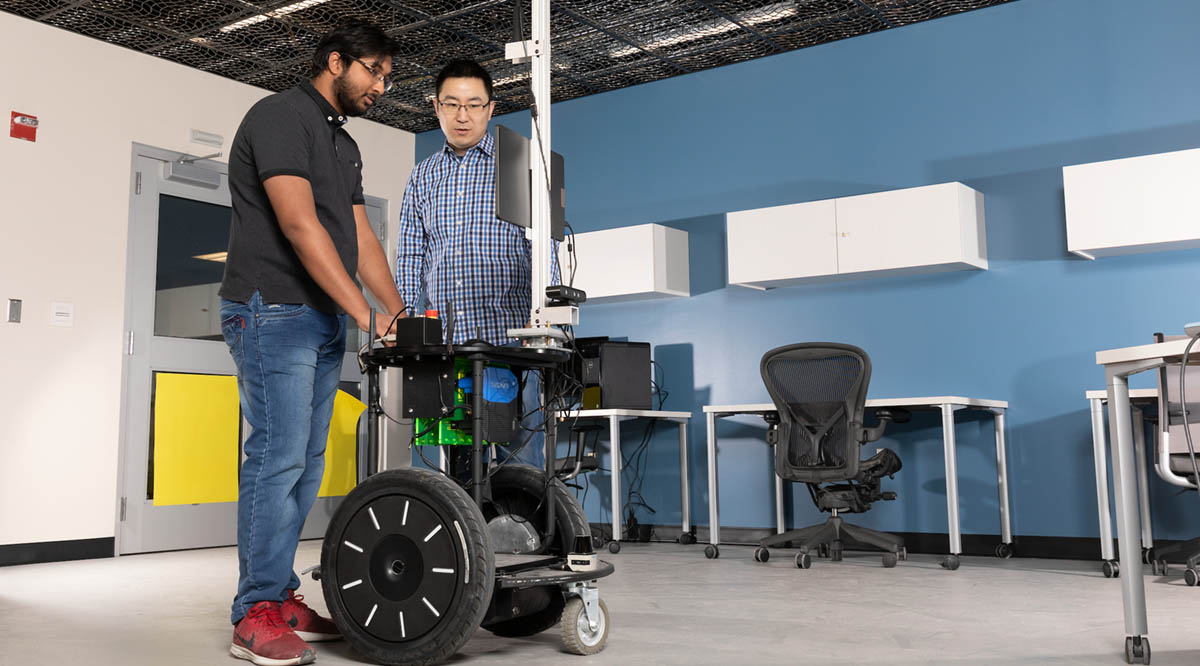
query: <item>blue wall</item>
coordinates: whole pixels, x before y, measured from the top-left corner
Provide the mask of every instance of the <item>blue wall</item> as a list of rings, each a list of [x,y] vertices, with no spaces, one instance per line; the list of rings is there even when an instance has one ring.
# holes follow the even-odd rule
[[[1083,391],[1104,386],[1094,351],[1148,342],[1152,331],[1181,332],[1183,323],[1200,319],[1200,305],[1185,287],[1195,282],[1200,252],[1182,251],[1085,261],[1066,252],[1061,166],[1200,146],[1200,91],[1194,70],[1200,59],[1200,3],[1184,0],[1026,0],[1019,2],[553,105],[553,145],[567,159],[568,217],[578,232],[652,222],[690,231],[692,297],[673,301],[583,306],[580,333],[650,341],[665,369],[669,408],[694,410],[690,437],[693,520],[707,522],[703,404],[767,401],[756,367],[764,350],[803,340],[841,340],[865,347],[874,362],[871,396],[967,395],[1009,400],[1009,456],[1013,527],[1018,535],[1097,536],[1089,413]],[[923,185],[957,180],[985,193],[990,270],[793,287],[764,292],[725,286],[724,212]],[[884,439],[904,460],[904,470],[888,485],[901,499],[877,505],[861,523],[901,531],[945,532],[945,488],[939,416],[925,412]],[[721,427],[722,525],[754,527],[773,526],[771,468],[762,440],[762,422],[745,416]],[[998,534],[993,431],[989,417],[961,415],[957,431],[962,525],[965,533]],[[658,514],[639,513],[639,520],[665,524],[679,521],[678,460],[672,433],[654,441],[643,494]],[[1156,537],[1182,538],[1196,535],[1195,496],[1175,494],[1153,483]],[[608,520],[607,478],[600,477],[588,497],[588,517]],[[792,524],[822,520],[801,488],[792,496]],[[418,160],[440,147],[443,137],[435,131],[417,137]],[[496,119],[528,135],[528,113]],[[624,446],[635,445],[641,434],[630,425]]]

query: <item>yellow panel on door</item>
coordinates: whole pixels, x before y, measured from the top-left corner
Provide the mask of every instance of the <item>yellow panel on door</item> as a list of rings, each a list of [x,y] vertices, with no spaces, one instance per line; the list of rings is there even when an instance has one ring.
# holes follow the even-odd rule
[[[333,412],[327,442],[324,473],[319,490],[319,496],[324,497],[346,495],[357,483],[357,444],[356,427],[360,416],[366,408],[365,404],[344,391],[338,390],[335,399]]]
[[[153,502],[156,506],[237,501],[238,493],[239,441],[240,411],[236,376],[155,373],[153,445]]]

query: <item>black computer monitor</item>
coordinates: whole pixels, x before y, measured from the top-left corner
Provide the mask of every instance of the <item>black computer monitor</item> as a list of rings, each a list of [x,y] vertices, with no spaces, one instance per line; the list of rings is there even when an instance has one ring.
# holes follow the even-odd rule
[[[495,125],[495,144],[496,160],[494,185],[497,217],[512,224],[527,228],[532,226],[531,199],[530,140],[517,132],[502,125]],[[564,162],[561,155],[552,151],[550,169],[551,195],[551,238],[560,241],[564,240],[565,210]],[[538,182],[545,183],[546,174],[541,174]]]

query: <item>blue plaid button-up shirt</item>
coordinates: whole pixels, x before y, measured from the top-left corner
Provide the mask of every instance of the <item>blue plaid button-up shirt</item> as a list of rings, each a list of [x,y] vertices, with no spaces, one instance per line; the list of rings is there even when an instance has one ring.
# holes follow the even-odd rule
[[[407,184],[400,214],[396,284],[405,303],[413,306],[415,314],[421,314],[425,307],[436,308],[445,327],[451,307],[455,313],[454,344],[479,337],[495,345],[511,342],[506,330],[528,326],[531,304],[531,247],[523,229],[496,218],[494,187],[495,167],[494,138],[486,132],[480,142],[460,158],[448,144],[416,166]],[[557,243],[553,243],[552,284],[561,282],[557,256]]]

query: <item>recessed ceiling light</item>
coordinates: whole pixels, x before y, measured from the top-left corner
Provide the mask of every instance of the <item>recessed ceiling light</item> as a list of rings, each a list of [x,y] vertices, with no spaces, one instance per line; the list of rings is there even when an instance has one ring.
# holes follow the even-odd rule
[[[192,258],[221,263],[226,263],[227,251],[222,251],[206,254],[196,255]]]
[[[774,4],[757,9],[744,12],[733,17],[737,23],[723,19],[707,22],[692,28],[671,31],[645,44],[644,49],[651,50],[699,40],[709,37],[742,29],[739,25],[752,26],[777,21],[795,15],[798,11],[793,0]],[[611,50],[608,55],[613,58],[619,58],[643,52],[641,47],[629,46]]]
[[[221,28],[220,31],[225,33],[233,31],[268,20],[268,19],[282,16],[328,2],[330,0],[303,0],[259,15],[252,16]]]

